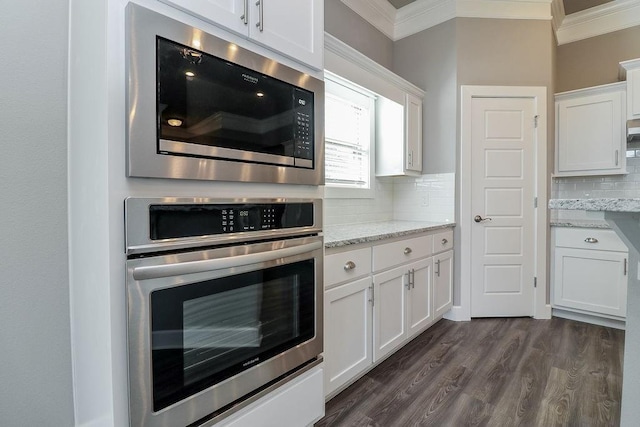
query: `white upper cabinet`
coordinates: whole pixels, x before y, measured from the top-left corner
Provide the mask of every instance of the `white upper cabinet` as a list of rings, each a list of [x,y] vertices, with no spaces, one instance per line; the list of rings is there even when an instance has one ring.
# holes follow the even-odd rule
[[[317,69],[323,69],[324,7],[324,0],[298,0],[294,1],[280,0],[160,0],[214,24],[225,28],[248,38],[255,42],[279,52],[297,61]]]
[[[556,176],[614,175],[626,173],[626,151],[625,94],[626,88],[624,82],[556,94]]]
[[[625,61],[620,63],[621,68],[620,72],[622,79],[626,78],[627,96],[627,120],[640,119],[640,59],[635,59],[633,60]]]
[[[407,94],[405,118],[406,138],[406,169],[418,173],[422,173],[422,99],[412,94]]]
[[[422,109],[423,97],[407,92],[404,96],[404,105],[383,97],[378,98],[376,105],[376,176],[385,176],[418,175],[422,172]]]

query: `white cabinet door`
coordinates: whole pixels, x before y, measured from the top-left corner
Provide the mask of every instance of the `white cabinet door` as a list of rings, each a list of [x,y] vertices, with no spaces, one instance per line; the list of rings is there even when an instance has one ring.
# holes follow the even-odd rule
[[[249,36],[254,40],[266,46],[274,49],[300,62],[305,63],[317,69],[323,69],[324,27],[324,0],[249,0],[250,8]]]
[[[371,281],[370,276],[362,279],[325,291],[324,304],[325,308],[324,325],[325,395],[328,395],[357,375],[372,364],[372,330]]]
[[[434,257],[434,281],[433,286],[434,290],[433,294],[434,310],[434,319],[442,315],[451,309],[453,296],[453,251],[448,251]]]
[[[161,0],[161,1],[214,24],[218,25],[245,36],[248,34],[249,16],[245,7],[248,8],[250,0]]]
[[[409,268],[403,266],[373,275],[374,292],[374,362],[379,360],[402,344],[407,337],[406,320],[407,289],[409,282]]]
[[[640,119],[640,58],[621,62],[620,65],[622,73],[622,77],[626,79],[627,101],[627,119],[629,120]]]
[[[631,120],[640,119],[640,68],[631,71],[627,72],[627,95],[628,99],[627,104],[627,119]],[[640,60],[636,60],[637,64],[640,67]]]
[[[624,111],[625,107],[625,95],[624,86],[614,84],[585,91],[576,91],[556,97],[556,152],[557,156],[556,175],[561,176],[602,175],[621,174],[626,172],[626,161],[625,150],[626,144]]]
[[[422,332],[434,319],[432,308],[432,276],[432,266],[433,268],[432,258],[427,258],[408,265],[407,268],[410,272],[410,289],[408,290],[407,305],[407,323],[408,337],[410,338]]]
[[[405,162],[407,170],[420,173],[422,170],[422,99],[412,94],[407,94],[406,99],[406,108],[405,112],[406,118],[406,157]]]
[[[202,19],[237,33],[293,59],[317,69],[323,69],[324,23],[324,0],[318,0],[204,0],[160,0],[164,2]]]
[[[568,248],[555,248],[555,270],[553,300],[554,305],[621,317],[626,317],[627,269],[627,253]]]

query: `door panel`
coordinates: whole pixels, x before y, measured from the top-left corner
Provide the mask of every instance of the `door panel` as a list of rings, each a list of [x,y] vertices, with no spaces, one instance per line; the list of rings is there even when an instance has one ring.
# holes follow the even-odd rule
[[[428,258],[408,265],[412,272],[412,279],[410,293],[409,291],[407,316],[408,322],[408,335],[411,337],[419,333],[433,321],[432,306],[432,258]]]
[[[497,316],[528,316],[533,314],[534,238],[534,184],[535,180],[534,133],[534,101],[529,98],[473,98],[472,103],[472,161],[472,216],[480,215],[479,221],[472,223],[471,242],[472,246],[471,285],[472,294],[471,317]]]
[[[405,318],[406,314],[406,287],[408,283],[408,267],[402,266],[373,276],[374,288],[374,363],[401,344],[406,339],[407,335]]]

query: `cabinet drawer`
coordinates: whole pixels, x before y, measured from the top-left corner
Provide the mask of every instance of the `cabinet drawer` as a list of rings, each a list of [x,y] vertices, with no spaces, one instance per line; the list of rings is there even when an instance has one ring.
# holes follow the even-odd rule
[[[350,280],[369,274],[371,271],[371,248],[363,248],[361,249],[328,255],[324,259],[324,273],[325,289],[333,285]]]
[[[557,228],[555,235],[555,245],[558,247],[566,247],[584,249],[602,250],[627,252],[628,249],[613,230],[599,229],[573,228]]]
[[[433,253],[438,253],[449,250],[453,248],[453,230],[445,230],[447,231],[440,232],[433,235]]]
[[[428,256],[432,253],[433,243],[433,236],[429,235],[378,245],[373,247],[373,270],[378,271],[407,262]]]

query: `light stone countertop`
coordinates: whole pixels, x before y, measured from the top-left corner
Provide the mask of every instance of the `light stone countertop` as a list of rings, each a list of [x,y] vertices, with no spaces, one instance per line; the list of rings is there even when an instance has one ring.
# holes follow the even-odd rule
[[[340,247],[355,244],[371,242],[397,237],[406,236],[423,232],[454,227],[454,222],[407,221],[406,221],[385,221],[381,222],[375,222],[358,224],[336,225],[329,225],[324,227],[324,242],[325,248],[329,248]]]
[[[596,211],[621,212],[640,212],[640,198],[595,198],[591,199],[553,199],[549,200],[549,209],[555,209],[575,210]]]
[[[567,219],[557,219],[550,221],[550,226],[553,227],[579,228],[592,228],[605,229],[609,229],[612,227],[604,220],[589,220]]]

